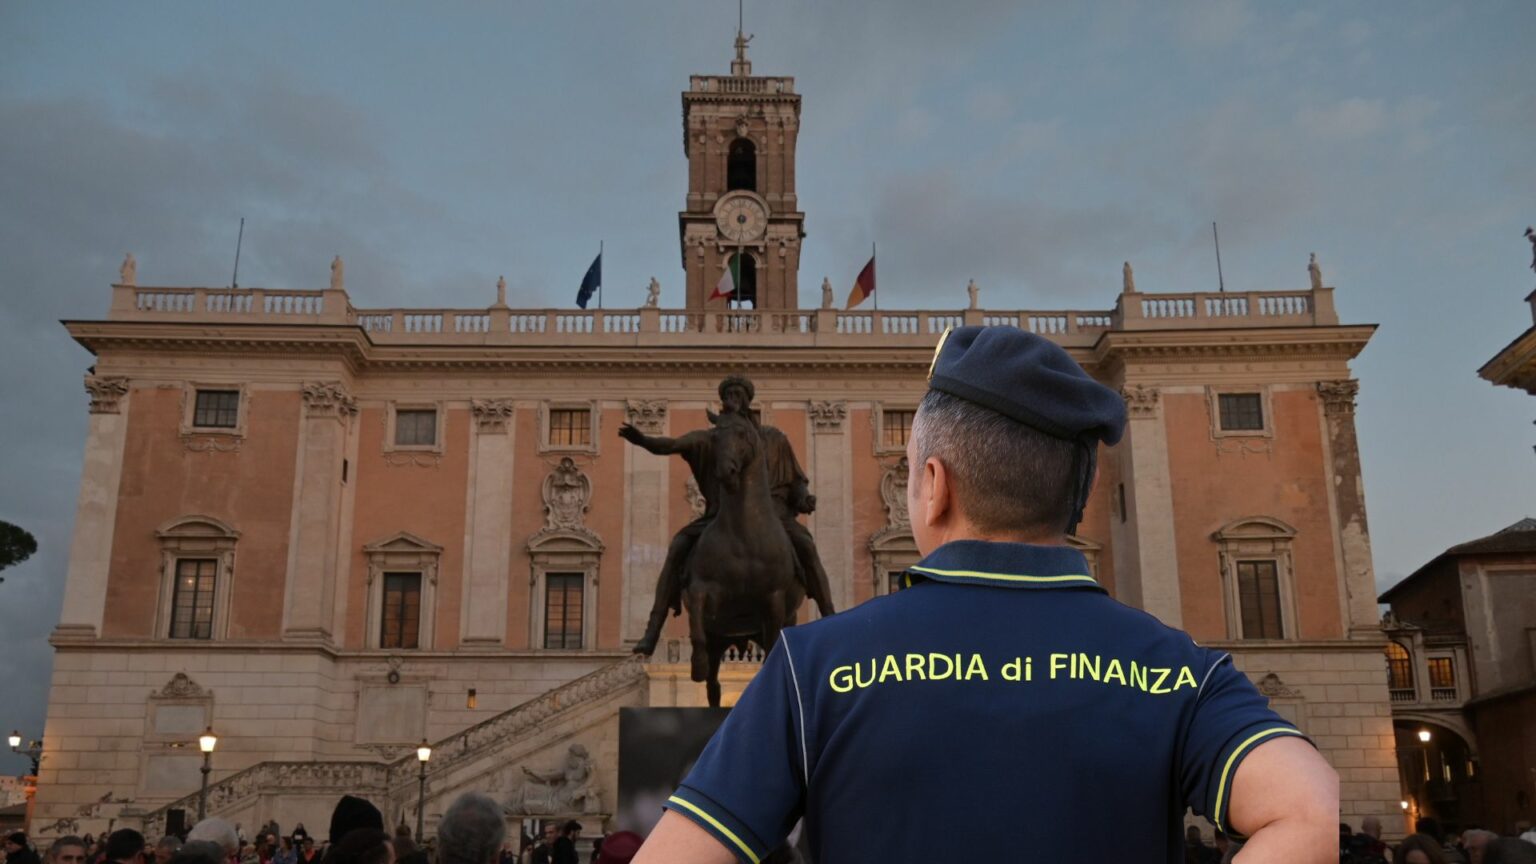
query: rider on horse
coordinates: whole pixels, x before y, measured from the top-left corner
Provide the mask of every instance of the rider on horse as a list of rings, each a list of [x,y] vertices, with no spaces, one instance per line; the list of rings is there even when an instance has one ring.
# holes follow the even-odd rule
[[[797,577],[824,618],[834,613],[827,577],[810,533],[796,518],[814,511],[816,502],[808,489],[808,481],[784,433],[774,427],[758,424],[749,409],[756,392],[752,382],[743,376],[729,376],[720,383],[721,415],[740,415],[754,422],[762,438],[771,494],[778,517],[795,551]],[[646,631],[633,650],[646,655],[653,654],[668,609],[679,615],[687,560],[700,535],[718,512],[719,482],[715,468],[711,429],[696,430],[676,438],[648,436],[626,423],[618,431],[627,440],[657,455],[681,455],[689,466],[706,504],[705,513],[681,529],[672,541],[656,587],[655,598]]]

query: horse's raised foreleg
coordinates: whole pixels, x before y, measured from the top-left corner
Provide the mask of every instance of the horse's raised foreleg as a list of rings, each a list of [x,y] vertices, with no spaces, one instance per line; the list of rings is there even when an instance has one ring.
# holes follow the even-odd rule
[[[706,688],[709,707],[718,708],[721,704],[721,686],[719,680],[719,672],[722,658],[727,646],[724,640],[718,640],[711,643],[708,650],[708,660],[707,683]]]
[[[690,640],[692,652],[690,660],[690,678],[695,682],[703,682],[709,678],[709,645],[704,623],[707,604],[706,592],[699,590],[687,590],[684,603],[688,609]]]

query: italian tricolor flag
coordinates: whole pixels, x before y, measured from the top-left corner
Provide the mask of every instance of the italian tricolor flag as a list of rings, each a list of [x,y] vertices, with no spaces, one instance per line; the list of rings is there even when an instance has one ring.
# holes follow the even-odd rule
[[[741,283],[741,260],[739,254],[732,254],[728,260],[727,265],[713,293],[709,299],[728,298],[732,297]]]
[[[875,293],[876,286],[875,271],[875,257],[873,256],[861,271],[857,277],[849,295],[846,308],[851,310]]]

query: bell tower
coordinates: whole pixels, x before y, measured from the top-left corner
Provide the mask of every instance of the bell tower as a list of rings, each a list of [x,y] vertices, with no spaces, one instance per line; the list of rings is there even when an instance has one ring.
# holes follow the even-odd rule
[[[684,148],[690,167],[685,209],[679,213],[680,242],[689,310],[725,309],[731,301],[712,296],[735,255],[739,255],[735,298],[745,306],[769,311],[798,308],[797,275],[804,229],[795,189],[795,157],[801,102],[792,77],[754,76],[747,51],[750,38],[738,30],[729,76],[691,75],[689,89],[682,94]]]

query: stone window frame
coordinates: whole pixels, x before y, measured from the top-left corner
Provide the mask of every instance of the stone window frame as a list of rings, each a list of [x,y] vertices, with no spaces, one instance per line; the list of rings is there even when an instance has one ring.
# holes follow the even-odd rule
[[[1088,563],[1089,567],[1089,575],[1097,582],[1101,580],[1099,576],[1100,564],[1103,553],[1103,545],[1075,534],[1067,534],[1065,538],[1068,546],[1082,554]]]
[[[869,548],[871,555],[871,577],[874,597],[890,594],[888,574],[892,571],[903,570],[922,559],[910,530],[895,529],[884,532],[870,541]]]
[[[383,452],[387,454],[396,452],[413,453],[443,454],[446,428],[446,413],[444,403],[440,401],[393,400],[388,402],[385,417],[385,432],[383,442]],[[436,412],[436,427],[433,445],[404,445],[396,444],[396,421],[397,413],[402,410],[409,411],[432,410]]]
[[[596,537],[568,531],[553,531],[537,537],[528,544],[528,553],[530,558],[529,647],[533,651],[555,655],[594,651],[596,646],[597,596],[601,556],[605,547]],[[544,648],[546,616],[547,575],[551,573],[579,573],[583,575],[582,618],[582,645],[578,648]]]
[[[1206,390],[1211,434],[1213,439],[1230,438],[1274,438],[1274,417],[1272,395],[1272,386],[1268,384],[1254,384],[1252,385],[1231,385],[1209,386]],[[1259,394],[1261,406],[1263,425],[1261,429],[1249,430],[1226,430],[1221,427],[1220,404],[1220,395],[1252,395]]]
[[[914,424],[918,408],[918,404],[914,402],[892,402],[888,404],[884,402],[876,401],[873,406],[872,428],[873,448],[874,454],[878,456],[891,455],[905,455],[907,447],[886,447],[883,442],[884,416],[886,410],[897,411],[909,411],[913,414]]]
[[[156,641],[179,642],[211,642],[225,640],[228,632],[235,559],[240,532],[221,520],[206,515],[190,514],[166,522],[155,531],[160,548],[160,580],[154,635]],[[182,559],[210,559],[217,560],[213,604],[213,618],[210,636],[207,640],[185,639],[171,639],[170,632],[178,561]]]
[[[1275,561],[1280,598],[1281,639],[1251,640],[1271,642],[1297,640],[1299,631],[1298,608],[1293,551],[1296,529],[1280,520],[1265,516],[1248,516],[1231,521],[1210,536],[1218,545],[1217,552],[1223,592],[1227,639],[1242,640],[1241,600],[1237,570],[1238,561]]]
[[[539,454],[551,453],[566,454],[575,453],[597,455],[600,450],[600,408],[598,400],[547,400],[540,403],[539,412],[539,433],[537,441],[537,450]],[[551,412],[559,410],[583,410],[589,410],[589,443],[585,445],[559,445],[551,443]]]
[[[244,383],[195,380],[183,382],[179,431],[182,438],[189,438],[195,436],[216,436],[238,441],[246,438],[250,411],[250,386]],[[197,391],[216,391],[235,391],[239,393],[236,423],[233,427],[195,425]]]
[[[433,650],[435,634],[436,595],[443,548],[418,536],[403,531],[362,546],[367,563],[366,580],[365,647],[371,650],[386,650],[392,652],[420,652]],[[416,648],[382,648],[382,640],[384,576],[385,572],[417,572],[421,573],[419,632]]]

